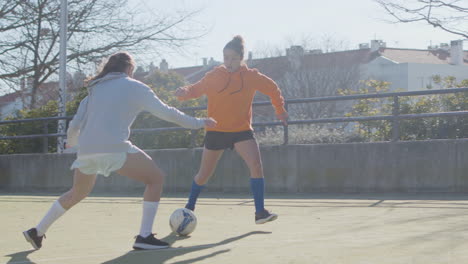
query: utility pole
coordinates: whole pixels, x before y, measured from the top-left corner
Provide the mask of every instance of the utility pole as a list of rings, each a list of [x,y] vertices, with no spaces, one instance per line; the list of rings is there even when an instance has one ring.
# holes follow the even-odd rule
[[[66,117],[66,108],[67,86],[66,58],[67,38],[68,11],[67,10],[67,0],[61,0],[60,17],[60,39],[59,62],[59,91],[58,113],[60,117]],[[64,137],[60,136],[57,141],[57,153],[63,153],[65,146],[65,141]],[[65,134],[67,130],[66,127],[66,120],[64,119],[58,121],[58,134]]]

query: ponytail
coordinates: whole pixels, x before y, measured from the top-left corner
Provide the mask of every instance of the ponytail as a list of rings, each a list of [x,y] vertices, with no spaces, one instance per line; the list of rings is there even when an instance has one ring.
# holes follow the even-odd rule
[[[99,79],[103,77],[107,74],[111,72],[125,72],[127,71],[129,67],[135,67],[135,63],[131,55],[127,52],[119,52],[110,56],[98,74],[86,80],[86,84],[88,84],[92,81]]]

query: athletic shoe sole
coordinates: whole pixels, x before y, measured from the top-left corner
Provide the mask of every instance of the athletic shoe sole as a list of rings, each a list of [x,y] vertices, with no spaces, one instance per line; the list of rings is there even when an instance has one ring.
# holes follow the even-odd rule
[[[278,217],[278,215],[274,214],[272,214],[266,218],[263,218],[255,221],[256,224],[264,224],[264,223],[276,220]]]
[[[138,250],[151,250],[160,249],[164,249],[169,247],[169,245],[163,246],[152,245],[143,243],[136,243],[133,245],[133,249]]]
[[[27,231],[24,231],[23,234],[27,242],[29,242],[36,250],[39,249],[39,248],[34,241],[29,235]]]

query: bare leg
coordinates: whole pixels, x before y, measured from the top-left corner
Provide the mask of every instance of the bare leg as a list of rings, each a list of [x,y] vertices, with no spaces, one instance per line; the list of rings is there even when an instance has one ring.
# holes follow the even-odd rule
[[[154,220],[157,212],[162,191],[165,174],[146,153],[140,150],[138,153],[127,153],[127,160],[121,169],[117,171],[120,174],[144,183],[146,185],[143,197],[143,210],[140,230],[134,245],[134,249],[151,249],[164,248],[168,246],[168,244],[154,238],[152,231]]]
[[[242,141],[235,144],[235,149],[246,163],[250,171],[250,183],[255,205],[255,214],[256,212],[255,221],[258,224],[262,224],[276,219],[278,215],[269,213],[264,207],[264,180],[263,169],[258,145],[255,139],[250,140]]]
[[[144,201],[159,201],[161,196],[163,183],[164,182],[165,174],[155,163],[150,156],[142,151],[138,153],[127,153],[127,159],[124,165],[117,173],[139,181],[144,183],[146,186],[144,194]]]
[[[200,168],[192,183],[191,189],[188,201],[185,207],[191,210],[195,210],[195,205],[199,195],[207,182],[212,175],[220,158],[224,151],[225,150],[211,150],[204,148],[203,152],[202,157]]]
[[[70,190],[61,196],[58,200],[62,207],[66,210],[70,209],[72,207],[88,196],[92,190],[95,184],[96,179],[96,175],[90,175],[82,173],[79,169],[75,169],[74,174],[73,186]]]
[[[36,233],[30,233],[35,231],[30,230],[25,232],[25,236],[28,241],[37,249],[41,247],[42,237],[53,223],[58,219],[69,209],[78,203],[86,197],[87,197],[93,188],[96,179],[96,175],[89,175],[81,173],[77,168],[74,172],[73,184],[72,188],[67,192],[62,195],[57,201],[55,201],[36,227]]]
[[[209,179],[212,175],[216,167],[218,162],[224,151],[225,150],[211,150],[204,148],[203,152],[202,157],[200,168],[197,174],[194,179],[197,184],[202,185],[206,184]]]
[[[251,178],[264,178],[262,163],[259,148],[256,140],[252,139],[235,143],[235,149],[248,166],[250,173]]]

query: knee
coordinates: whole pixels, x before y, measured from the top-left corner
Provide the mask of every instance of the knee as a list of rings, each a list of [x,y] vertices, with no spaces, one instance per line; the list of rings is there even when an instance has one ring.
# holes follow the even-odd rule
[[[258,172],[262,172],[263,168],[262,166],[262,162],[260,161],[254,161],[256,162],[252,163],[251,167],[253,171]]]
[[[254,162],[249,164],[250,176],[253,178],[262,178],[263,176],[263,170],[261,161],[257,162]]]
[[[167,175],[165,172],[161,171],[159,173],[153,174],[148,177],[148,182],[147,180],[146,184],[151,185],[162,185],[164,182]]]
[[[75,201],[79,202],[86,198],[89,194],[92,191],[90,190],[76,190],[72,192],[73,198]]]

